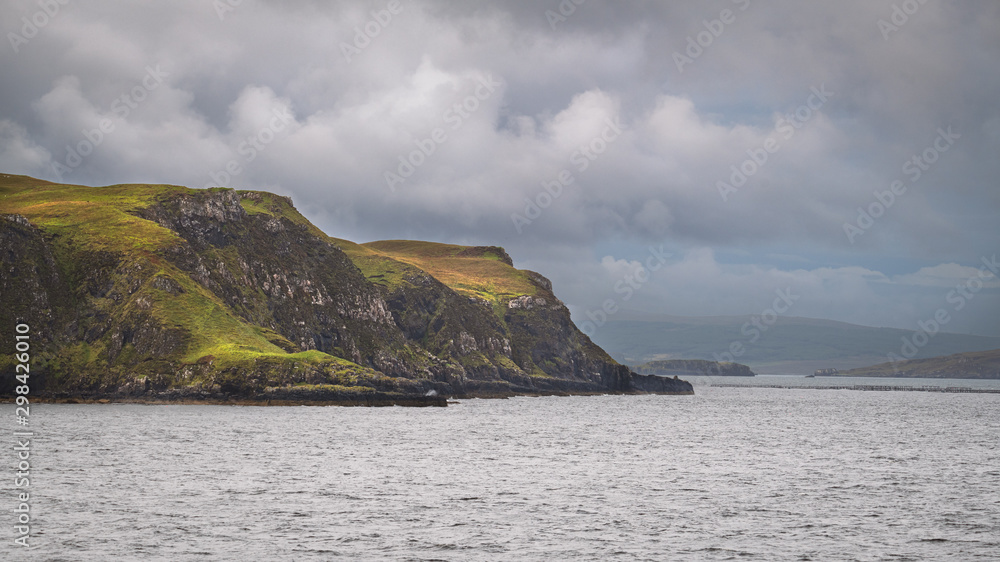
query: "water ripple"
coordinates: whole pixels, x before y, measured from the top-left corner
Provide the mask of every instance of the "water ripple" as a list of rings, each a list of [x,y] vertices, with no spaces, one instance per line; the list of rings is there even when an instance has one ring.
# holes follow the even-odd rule
[[[1000,558],[1000,496],[997,492],[1000,400],[996,395],[701,388],[695,397],[622,396],[463,401],[446,409],[93,405],[41,405],[32,414],[36,435],[32,457],[33,541],[39,546],[26,557],[7,543],[0,546],[0,559],[49,560],[294,560],[365,559],[412,560],[665,560],[995,560]],[[0,479],[0,495],[15,493],[8,479]]]

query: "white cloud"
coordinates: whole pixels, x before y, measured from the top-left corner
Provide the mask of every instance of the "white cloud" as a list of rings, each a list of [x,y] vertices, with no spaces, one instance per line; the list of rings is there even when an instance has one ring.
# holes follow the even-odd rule
[[[976,267],[964,266],[954,263],[946,263],[922,268],[913,273],[894,276],[893,282],[906,285],[933,287],[946,287],[951,288],[965,285],[971,280],[979,280],[986,288],[1000,288],[1000,280],[990,271],[982,266]]]

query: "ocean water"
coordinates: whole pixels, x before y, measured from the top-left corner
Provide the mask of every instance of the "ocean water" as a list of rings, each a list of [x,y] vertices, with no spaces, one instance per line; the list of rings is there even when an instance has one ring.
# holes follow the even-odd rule
[[[1000,395],[699,387],[695,396],[546,397],[463,401],[445,408],[248,407],[107,405],[32,405],[31,551],[13,545],[15,462],[9,430],[0,468],[0,509],[4,538],[0,548],[1,560],[755,560],[1000,560]],[[0,420],[14,421],[13,405],[3,405]]]

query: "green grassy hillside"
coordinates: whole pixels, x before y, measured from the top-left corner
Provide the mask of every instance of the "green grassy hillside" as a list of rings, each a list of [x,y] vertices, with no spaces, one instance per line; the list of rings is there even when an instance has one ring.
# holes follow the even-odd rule
[[[19,321],[32,325],[34,379],[52,393],[149,395],[159,393],[262,397],[318,395],[325,400],[380,392],[388,404],[394,395],[421,396],[433,390],[441,394],[509,395],[514,393],[627,391],[633,388],[631,375],[576,329],[548,281],[534,273],[516,270],[504,249],[393,240],[361,245],[327,236],[296,211],[290,199],[270,193],[224,189],[197,190],[167,185],[120,185],[101,187],[56,184],[27,177],[0,174],[0,338]],[[655,390],[671,391],[665,383],[655,383]],[[0,366],[10,363],[10,356],[0,356]],[[4,379],[0,393],[13,382]]]
[[[446,285],[462,294],[486,300],[492,303],[508,301],[519,296],[536,294],[537,288],[524,271],[514,269],[510,259],[501,247],[472,247],[416,241],[392,240],[367,243],[362,246],[380,255],[411,265],[433,276]]]
[[[165,259],[164,254],[184,243],[176,232],[136,215],[141,211],[170,198],[191,192],[187,188],[165,185],[119,185],[100,187],[56,184],[22,176],[0,175],[0,214],[21,215],[46,235],[61,275],[70,287],[76,287],[75,301],[87,298],[79,289],[93,271],[101,269],[111,254],[122,272],[145,270],[142,282],[116,275],[102,281],[110,284],[108,295],[129,296],[123,299],[94,298],[93,313],[120,321],[144,316],[164,334],[176,334],[176,345],[139,365],[128,365],[135,350],[126,345],[107,363],[96,360],[106,356],[114,343],[107,338],[71,343],[57,353],[43,353],[35,359],[69,378],[78,373],[85,382],[95,379],[94,369],[107,368],[112,377],[125,377],[126,371],[143,375],[159,375],[164,361],[196,367],[211,364],[215,372],[230,369],[251,369],[258,365],[272,365],[274,371],[311,365],[357,382],[357,376],[378,377],[376,372],[344,359],[316,351],[296,351],[286,339],[266,327],[255,325],[239,317],[224,301]],[[266,209],[268,198],[259,201],[242,200],[249,213],[278,214]],[[286,204],[280,214],[298,224],[309,223]],[[6,306],[12,297],[32,298],[11,286],[2,298]],[[37,320],[26,313],[22,320],[38,327]],[[195,375],[190,382],[203,382],[204,377]]]

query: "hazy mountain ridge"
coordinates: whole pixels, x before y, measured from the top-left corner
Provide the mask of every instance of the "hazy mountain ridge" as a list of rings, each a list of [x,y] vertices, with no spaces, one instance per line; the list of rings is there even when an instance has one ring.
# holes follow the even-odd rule
[[[888,353],[902,354],[903,338],[912,338],[914,331],[891,328],[875,328],[827,320],[792,317],[781,317],[765,331],[743,333],[749,318],[740,316],[722,317],[666,317],[612,318],[593,335],[594,340],[618,361],[633,364],[663,359],[699,359],[736,362],[748,365],[756,372],[787,374],[810,374],[819,368],[836,368],[840,370],[870,366],[888,361]],[[919,347],[913,358],[919,359],[1000,348],[1000,338],[940,332],[931,337],[925,346]],[[731,354],[734,342],[739,342],[740,355]]]
[[[889,362],[867,367],[838,372],[834,376],[891,377],[940,378],[996,379],[1000,379],[1000,349],[954,354],[946,356]]]
[[[616,363],[576,327],[542,275],[514,269],[503,249],[400,241],[360,245],[326,236],[295,210],[288,198],[268,193],[225,189],[195,190],[175,186],[131,185],[96,187],[58,185],[26,177],[0,175],[0,287],[3,297],[0,327],[25,322],[32,326],[32,390],[57,396],[315,401],[350,403],[440,403],[444,396],[485,396],[542,393],[691,392],[687,382],[640,376]],[[12,381],[5,376],[3,390],[10,392]]]

